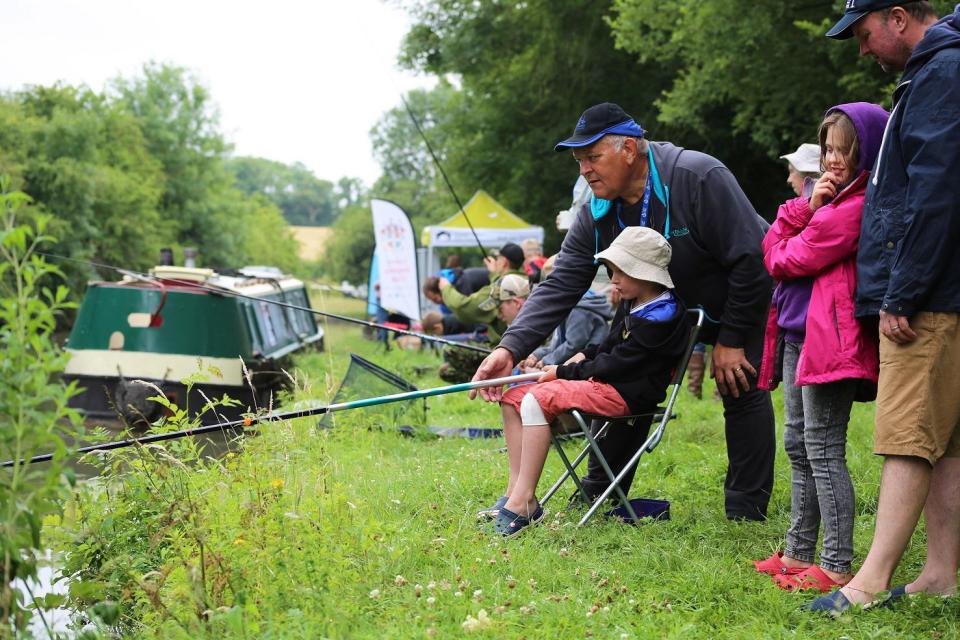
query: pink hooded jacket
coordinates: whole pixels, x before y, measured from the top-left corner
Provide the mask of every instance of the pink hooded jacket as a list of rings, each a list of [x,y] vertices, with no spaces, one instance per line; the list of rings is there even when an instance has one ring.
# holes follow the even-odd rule
[[[764,262],[771,275],[778,281],[814,276],[806,323],[806,332],[796,371],[796,385],[820,384],[847,379],[860,379],[876,384],[879,370],[878,338],[855,318],[853,301],[856,281],[856,257],[861,227],[862,210],[869,172],[863,171],[834,200],[812,213],[805,198],[796,198],[783,203],[763,242]],[[779,381],[777,308],[771,304],[758,383],[759,388],[774,389]]]

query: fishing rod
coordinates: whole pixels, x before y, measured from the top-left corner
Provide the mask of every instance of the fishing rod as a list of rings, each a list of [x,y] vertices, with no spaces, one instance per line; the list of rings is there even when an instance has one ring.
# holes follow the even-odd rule
[[[162,278],[163,281],[211,292],[216,294],[267,303],[294,310],[300,311],[370,327],[412,336],[425,340],[481,353],[490,353],[491,349],[454,341],[413,331],[402,329],[365,320],[318,310],[282,301],[251,296],[220,287],[210,286],[196,281],[173,278]],[[156,276],[97,262],[73,258],[53,253],[36,251],[37,255],[64,261],[82,264],[108,270],[113,272],[140,280],[153,281],[162,280]]]
[[[301,418],[404,401],[413,400],[458,392],[517,383],[534,382],[544,373],[530,373],[406,392],[279,413],[275,413],[257,417],[253,416],[218,424],[118,441],[87,446],[77,449],[74,453],[83,454],[98,451],[104,451],[171,440],[183,437],[200,435],[220,431],[230,431],[241,432],[247,427],[275,421]],[[4,468],[20,464],[29,464],[50,461],[54,454],[49,453],[18,461],[11,460],[0,464]]]
[[[483,246],[471,222],[463,204],[455,191],[450,181],[421,126],[404,95],[401,92],[400,97],[408,114],[430,153],[431,157],[441,174],[446,185],[463,215],[464,218],[480,250],[485,261],[488,256],[486,250]]]

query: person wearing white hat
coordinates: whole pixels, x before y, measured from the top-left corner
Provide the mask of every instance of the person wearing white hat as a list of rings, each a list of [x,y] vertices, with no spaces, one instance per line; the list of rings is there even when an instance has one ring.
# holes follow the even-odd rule
[[[507,490],[494,506],[480,513],[496,519],[495,530],[505,536],[511,536],[541,519],[544,513],[534,493],[549,449],[551,425],[559,415],[574,409],[610,416],[617,416],[651,412],[665,397],[672,370],[686,346],[690,326],[684,321],[685,308],[673,292],[673,282],[668,271],[672,251],[669,243],[661,234],[649,228],[634,226],[626,229],[605,249],[594,257],[610,271],[612,285],[621,293],[621,318],[602,344],[589,346],[562,365],[547,365],[537,384],[518,385],[503,393],[501,406],[510,470]]]
[[[819,145],[811,143],[803,143],[792,153],[779,156],[788,162],[788,176],[787,181],[797,196],[804,195],[803,190],[808,178],[812,179],[811,186],[821,176],[820,151]],[[806,194],[808,198],[810,194]]]

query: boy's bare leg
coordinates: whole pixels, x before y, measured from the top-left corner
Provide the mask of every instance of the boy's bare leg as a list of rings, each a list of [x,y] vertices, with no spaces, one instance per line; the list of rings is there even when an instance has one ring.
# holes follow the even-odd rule
[[[927,557],[923,569],[917,578],[907,586],[907,593],[922,592],[933,594],[951,594],[956,592],[958,564],[960,564],[960,458],[941,458],[933,468],[929,492],[924,510],[927,538]]]
[[[535,495],[538,482],[551,444],[550,431],[549,425],[522,425],[522,451],[519,474],[508,496],[508,501],[505,505],[505,509],[521,515],[528,516],[536,509],[537,504]]]
[[[503,429],[507,448],[509,471],[508,485],[504,495],[509,497],[514,489],[520,471],[521,463],[522,435],[522,424],[520,416],[516,409],[506,404],[501,404]]]
[[[841,591],[851,603],[865,604],[876,599],[876,594],[889,589],[891,577],[904,552],[912,534],[916,527],[930,487],[931,467],[925,459],[907,456],[887,456],[884,462],[873,542],[862,567]]]

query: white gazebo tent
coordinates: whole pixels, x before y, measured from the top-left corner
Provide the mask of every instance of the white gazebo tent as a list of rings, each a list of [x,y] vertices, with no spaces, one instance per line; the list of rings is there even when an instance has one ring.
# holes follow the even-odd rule
[[[488,249],[498,248],[509,241],[518,244],[529,238],[535,238],[542,246],[544,235],[543,227],[529,224],[511,212],[483,190],[478,190],[461,211],[450,218],[438,224],[425,227],[422,232],[421,243],[427,250],[426,266],[429,272],[434,272],[440,267],[435,264],[434,249],[438,247],[467,247],[476,246],[477,242],[470,228],[471,224],[481,244]]]

